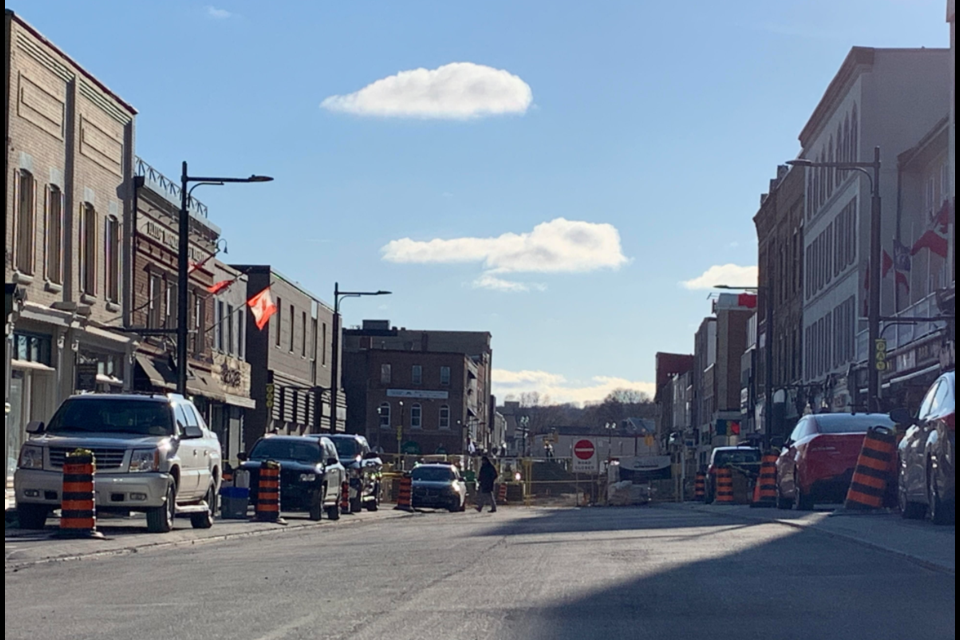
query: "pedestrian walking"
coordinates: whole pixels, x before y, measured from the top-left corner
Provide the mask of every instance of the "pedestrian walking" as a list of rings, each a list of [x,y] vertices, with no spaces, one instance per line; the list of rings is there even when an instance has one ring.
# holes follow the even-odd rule
[[[496,468],[492,463],[489,457],[484,456],[482,462],[478,475],[479,493],[477,511],[482,512],[484,506],[488,503],[490,504],[490,512],[494,514],[497,510],[497,506],[494,491],[498,473]]]

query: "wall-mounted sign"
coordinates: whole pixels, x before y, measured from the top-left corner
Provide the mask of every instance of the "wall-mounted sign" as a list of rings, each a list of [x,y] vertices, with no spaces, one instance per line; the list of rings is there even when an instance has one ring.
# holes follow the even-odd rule
[[[445,391],[412,390],[394,389],[388,389],[386,393],[387,397],[398,398],[423,399],[434,400],[447,400],[449,397],[449,392]]]
[[[97,376],[99,372],[99,368],[98,363],[79,363],[76,365],[77,377],[76,387],[78,391],[96,391],[97,385]]]

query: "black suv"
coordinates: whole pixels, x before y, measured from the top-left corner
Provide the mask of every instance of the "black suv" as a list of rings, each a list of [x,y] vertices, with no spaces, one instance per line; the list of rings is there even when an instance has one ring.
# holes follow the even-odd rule
[[[341,487],[346,478],[346,472],[340,461],[335,447],[329,438],[320,436],[268,436],[257,441],[248,454],[241,454],[241,468],[250,471],[250,495],[252,503],[256,504],[260,465],[267,461],[279,462],[281,469],[280,480],[281,506],[282,511],[307,511],[311,520],[319,520],[325,510],[330,520],[339,520]]]
[[[379,499],[382,474],[382,462],[378,454],[372,451],[367,441],[363,436],[355,435],[332,435],[328,438],[333,442],[337,450],[341,463],[345,467],[350,487],[350,512],[355,513],[364,508],[370,511],[376,511],[379,506]]]

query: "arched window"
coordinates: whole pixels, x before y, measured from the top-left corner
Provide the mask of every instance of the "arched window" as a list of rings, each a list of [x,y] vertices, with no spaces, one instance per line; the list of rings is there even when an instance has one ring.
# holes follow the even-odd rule
[[[46,269],[45,276],[48,281],[54,284],[63,284],[63,232],[64,224],[63,208],[64,198],[63,193],[57,185],[50,185],[46,194],[46,208],[47,216],[46,226]]]
[[[444,430],[450,428],[450,407],[446,405],[440,406],[439,415],[439,428]]]
[[[391,405],[388,403],[382,403],[379,407],[378,411],[379,417],[379,425],[381,429],[389,429],[391,425]]]
[[[422,428],[422,406],[419,404],[413,404],[411,407],[411,412],[410,416],[411,420],[410,424],[412,429],[418,429]]]
[[[21,169],[18,173],[16,186],[17,192],[17,205],[14,231],[15,235],[14,257],[16,270],[25,275],[34,275],[34,245],[36,226],[35,222],[36,196],[36,183],[33,175],[28,171]]]
[[[92,203],[82,203],[81,208],[79,267],[81,292],[91,296],[96,295],[98,238],[97,227],[97,211]]]

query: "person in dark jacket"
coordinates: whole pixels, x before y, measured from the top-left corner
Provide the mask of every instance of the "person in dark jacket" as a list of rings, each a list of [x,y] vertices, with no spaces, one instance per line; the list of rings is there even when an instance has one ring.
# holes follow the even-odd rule
[[[488,457],[484,456],[478,476],[479,491],[477,511],[482,512],[484,506],[488,503],[490,504],[490,512],[493,513],[497,511],[497,507],[494,492],[495,487],[498,476],[497,470]]]

